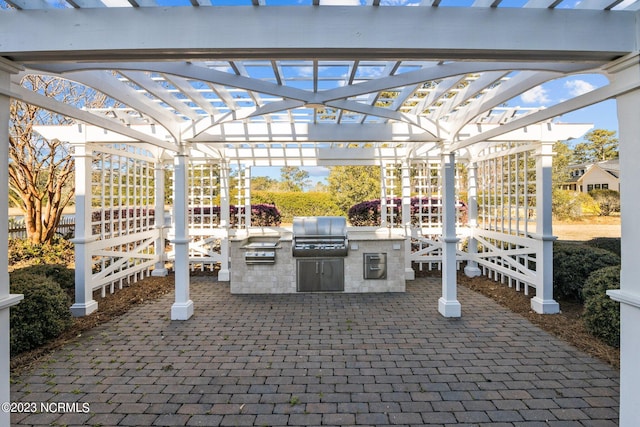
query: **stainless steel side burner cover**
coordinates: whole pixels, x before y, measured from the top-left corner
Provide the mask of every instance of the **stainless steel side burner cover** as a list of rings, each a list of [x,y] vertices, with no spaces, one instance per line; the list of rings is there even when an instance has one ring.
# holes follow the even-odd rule
[[[252,242],[241,247],[246,250],[244,255],[246,264],[275,264],[277,242]]]

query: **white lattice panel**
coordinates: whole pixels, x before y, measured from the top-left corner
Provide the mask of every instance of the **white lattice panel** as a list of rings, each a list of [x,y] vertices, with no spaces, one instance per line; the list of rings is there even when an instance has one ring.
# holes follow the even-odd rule
[[[155,222],[155,185],[154,170],[155,160],[151,153],[141,148],[122,144],[94,146],[91,174],[91,201],[92,209],[91,232],[96,240],[88,245],[92,262],[91,287],[95,290],[100,289],[103,297],[108,287],[112,293],[117,285],[121,289],[124,282],[137,280],[145,276],[153,265],[155,260],[154,242],[157,232],[154,228]]]
[[[189,264],[191,271],[213,271],[222,260],[221,249],[221,243],[227,236],[227,230],[221,227],[221,165],[217,162],[203,162],[199,160],[193,160],[189,162],[187,181],[188,185],[188,198],[189,214],[188,218],[189,248]],[[175,259],[175,251],[173,247],[167,253],[167,258],[171,261]]]
[[[495,147],[485,153],[485,159],[478,162],[478,222],[479,226],[488,230],[496,231],[512,235],[526,236],[535,230],[536,178],[535,158],[530,145],[526,148],[519,150],[517,146],[506,144],[499,147]]]
[[[510,287],[515,287],[517,291],[524,290],[525,295],[529,295],[529,287],[536,287],[536,259],[541,250],[541,241],[482,229],[474,229],[472,234],[478,243],[478,256],[474,258],[480,267],[483,274]]]
[[[530,287],[536,287],[536,259],[542,249],[540,241],[531,237],[536,225],[536,159],[533,145],[504,144],[486,149],[479,156],[481,160],[477,162],[478,227],[472,231],[472,236],[476,239],[478,250],[474,259],[485,275],[519,290],[523,289],[527,295]]]
[[[248,228],[250,225],[251,208],[250,203],[250,187],[251,175],[249,167],[242,165],[238,165],[238,177],[235,188],[233,192],[235,201],[235,210],[232,209],[232,213],[235,217],[232,222],[234,228],[243,229]]]
[[[189,229],[208,229],[220,225],[220,190],[219,186],[220,168],[218,164],[212,163],[207,163],[189,162],[188,187],[189,225]]]
[[[428,159],[423,161],[416,161],[411,164],[412,169],[411,182],[412,189],[411,238],[411,254],[412,262],[417,263],[420,270],[425,268],[429,270],[441,268],[442,258],[442,246],[443,206],[442,193],[443,195],[441,163],[440,159]],[[458,201],[462,182],[462,170],[459,166],[456,170],[456,208],[458,233],[462,236],[466,234],[467,230],[464,226],[466,212],[462,203]],[[466,254],[459,248],[456,257],[458,264],[465,258]]]
[[[400,171],[400,165],[394,164],[384,164],[381,169],[381,176],[382,180],[381,190],[382,194],[381,201],[381,225],[384,226],[393,227],[401,225],[400,201],[396,192],[397,185],[400,181],[399,173]]]

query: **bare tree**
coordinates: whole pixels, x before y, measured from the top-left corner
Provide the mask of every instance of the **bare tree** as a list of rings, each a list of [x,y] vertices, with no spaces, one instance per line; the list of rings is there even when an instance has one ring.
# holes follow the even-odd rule
[[[34,106],[14,100],[10,106],[9,169],[10,204],[23,210],[28,238],[32,243],[49,243],[54,238],[56,229],[62,217],[64,207],[70,202],[74,194],[74,162],[68,145],[56,139],[49,141],[35,132],[34,126],[71,123],[68,119]],[[21,82],[24,87],[66,103],[81,107],[89,108],[103,106],[107,100],[105,96],[87,88],[62,79],[31,75],[27,75]]]

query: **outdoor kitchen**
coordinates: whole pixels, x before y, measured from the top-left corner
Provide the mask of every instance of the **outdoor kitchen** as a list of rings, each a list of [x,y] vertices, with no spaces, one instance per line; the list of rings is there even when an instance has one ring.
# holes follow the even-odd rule
[[[405,236],[396,230],[389,228],[361,227],[347,227],[345,217],[294,217],[291,229],[285,228],[252,229],[248,232],[244,231],[231,238],[230,253],[230,283],[231,293],[239,294],[260,293],[334,292],[360,293],[367,292],[405,292],[404,249]]]

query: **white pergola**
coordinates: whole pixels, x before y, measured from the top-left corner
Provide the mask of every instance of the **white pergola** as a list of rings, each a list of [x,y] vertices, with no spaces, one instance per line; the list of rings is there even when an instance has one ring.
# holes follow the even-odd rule
[[[633,359],[640,347],[640,283],[633,243],[640,240],[640,224],[633,217],[640,209],[640,170],[634,166],[640,155],[640,0],[555,0],[450,2],[446,0],[425,0],[389,7],[384,0],[313,0],[297,6],[271,6],[269,0],[247,0],[232,6],[217,5],[216,0],[175,0],[176,6],[159,6],[155,0],[0,0],[0,160],[1,203],[7,204],[8,120],[11,97],[73,118],[74,125],[38,128],[42,135],[75,145],[76,177],[76,315],[88,314],[98,307],[92,295],[96,282],[104,289],[122,279],[155,266],[154,274],[165,274],[164,261],[170,256],[176,273],[176,298],[171,318],[187,320],[194,311],[189,295],[189,268],[195,249],[221,265],[220,279],[228,278],[229,203],[233,196],[228,182],[230,166],[238,166],[248,180],[251,166],[379,165],[385,170],[401,170],[400,175],[382,178],[402,181],[402,206],[409,206],[412,167],[439,178],[436,187],[421,183],[428,195],[437,194],[443,201],[444,214],[437,230],[416,229],[404,209],[402,219],[383,213],[383,220],[399,226],[422,250],[411,253],[411,239],[406,247],[409,262],[441,262],[444,288],[438,307],[445,317],[461,316],[456,294],[456,263],[467,260],[467,274],[484,273],[517,286],[536,288],[531,308],[541,313],[558,312],[552,293],[551,162],[553,142],[581,136],[590,126],[560,123],[558,116],[611,98],[618,102],[623,230],[621,290],[610,293],[622,306],[621,426],[640,425],[640,413],[634,400],[640,393],[640,369]],[[131,185],[132,198],[123,205],[143,212],[163,210],[164,170],[171,167],[174,177],[173,254],[165,254],[163,243],[168,231],[162,221],[116,225],[114,218],[91,219],[94,206],[115,201],[110,179],[125,169],[137,171],[134,178],[117,176]],[[512,107],[517,96],[544,83],[579,74],[602,74],[609,81],[605,86],[545,108]],[[84,110],[21,87],[21,78],[30,74],[61,77],[94,89],[109,97],[104,109]],[[214,163],[217,194],[197,193],[198,200],[220,198],[220,217],[214,230],[194,226],[188,210],[194,203],[193,187],[215,186],[190,169]],[[460,231],[454,214],[456,161],[468,169],[469,221],[465,236],[491,250],[477,254],[474,244],[462,255],[458,247]],[[6,230],[0,230],[0,334],[8,337],[9,308],[22,298],[9,292]],[[9,343],[5,339],[0,350],[0,401],[9,401]],[[208,254],[211,238],[222,242],[219,254]],[[247,185],[239,190],[237,198],[248,204]],[[96,257],[107,259],[92,277]],[[0,413],[0,424],[9,425],[9,414]],[[7,209],[2,208],[0,219],[7,223]],[[437,243],[423,237],[438,233]],[[96,161],[100,161],[100,177],[95,177]],[[383,183],[383,199],[391,195]],[[96,203],[96,187],[104,189]]]

